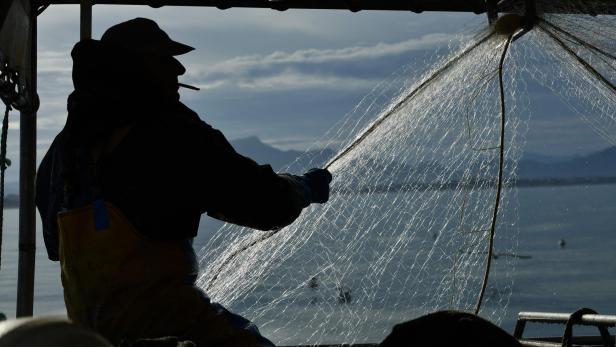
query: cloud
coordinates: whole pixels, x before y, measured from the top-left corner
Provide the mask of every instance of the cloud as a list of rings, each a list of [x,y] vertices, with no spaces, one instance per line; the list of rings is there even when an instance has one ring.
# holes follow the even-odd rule
[[[338,89],[343,88],[348,90],[353,89],[357,89],[362,90],[374,85],[376,82],[358,78],[342,78],[334,76],[327,76],[311,74],[306,74],[290,70],[288,70],[281,73],[271,76],[247,80],[247,79],[238,82],[238,87],[242,89],[257,91],[293,90],[306,89]]]
[[[127,6],[97,6],[96,15],[103,28],[136,17],[144,17],[156,20],[163,29],[170,32],[177,31],[193,31],[206,32],[232,26],[240,25],[244,28],[268,28],[269,30],[309,32],[317,32],[321,29],[311,21],[312,17],[308,15],[298,16],[281,15],[276,11],[257,9],[235,9],[224,11],[213,8],[187,7],[164,7],[160,9],[155,9],[147,7]]]
[[[392,64],[390,60],[405,56],[412,52],[424,51],[448,44],[453,37],[448,34],[429,34],[416,39],[410,39],[402,42],[388,43],[381,42],[373,45],[347,47],[335,49],[307,49],[290,52],[277,51],[266,55],[254,55],[238,56],[212,65],[198,64],[189,66],[189,73],[187,77],[191,82],[206,89],[227,88],[235,88],[249,90],[277,90],[322,88],[351,90],[364,89],[374,85],[383,75],[376,79],[372,76],[366,77],[366,75],[373,74],[375,70],[381,71],[382,66],[400,66],[398,62]]]
[[[70,56],[70,50],[52,50],[43,48],[38,51],[38,93],[41,101],[41,105],[37,117],[37,129],[44,131],[50,130],[50,134],[45,133],[44,137],[56,133],[61,129],[65,122],[66,114],[66,99],[72,88],[72,62]],[[17,129],[19,126],[17,121],[13,126]]]
[[[63,51],[43,50],[38,52],[38,73],[55,72],[60,72],[65,73],[70,75],[72,67],[72,64],[70,58],[70,51]]]
[[[411,39],[406,41],[394,43],[380,43],[370,46],[363,46],[349,47],[337,49],[309,49],[296,51],[291,53],[279,52],[275,52],[266,56],[253,56],[237,57],[215,65],[212,68],[223,71],[235,71],[253,68],[256,66],[266,66],[288,64],[319,64],[346,61],[354,61],[368,59],[376,59],[406,53],[410,51],[420,50],[437,47],[447,43],[451,40],[452,36],[448,34],[430,34],[417,39]]]

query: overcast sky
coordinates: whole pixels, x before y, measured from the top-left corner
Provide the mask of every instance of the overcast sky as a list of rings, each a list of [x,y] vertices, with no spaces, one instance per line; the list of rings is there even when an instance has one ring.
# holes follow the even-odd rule
[[[229,139],[257,136],[267,143],[283,149],[303,149],[310,146],[351,109],[377,84],[409,62],[429,65],[435,49],[446,47],[454,35],[485,24],[486,17],[467,14],[439,13],[366,12],[289,10],[285,12],[260,9],[231,9],[223,11],[217,9],[180,7],[156,9],[143,6],[109,6],[95,5],[93,16],[93,38],[98,39],[108,26],[139,16],[154,19],[173,39],[194,46],[196,50],[180,58],[188,71],[181,81],[199,86],[201,91],[182,91],[182,100],[199,113],[202,119],[224,132]],[[53,138],[64,124],[66,113],[66,98],[72,89],[70,50],[79,37],[79,9],[75,6],[58,5],[49,7],[39,18],[39,92],[41,99],[38,126],[38,161],[42,158]],[[576,116],[546,92],[537,96],[538,104],[527,138],[527,151],[558,155],[583,154],[609,146]],[[9,156],[17,159],[18,141],[18,122],[15,116],[11,124]],[[9,181],[16,180],[17,170],[9,170]]]

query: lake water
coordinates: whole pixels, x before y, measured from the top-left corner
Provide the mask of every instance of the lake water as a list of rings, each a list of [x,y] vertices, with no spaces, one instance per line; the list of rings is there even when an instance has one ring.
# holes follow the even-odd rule
[[[506,315],[501,325],[509,331],[513,331],[517,313],[523,311],[571,312],[581,307],[589,307],[605,314],[616,314],[616,198],[616,185],[596,185],[590,186],[545,187],[522,188],[518,190],[519,206],[518,210],[519,244],[517,253],[532,258],[519,260],[515,270],[513,291]],[[48,261],[41,236],[37,234],[37,256],[34,312],[38,315],[65,314],[62,297],[59,263]],[[4,240],[2,246],[2,268],[0,272],[0,311],[11,317],[15,317],[15,307],[17,272],[17,241],[18,209],[5,210]],[[200,229],[200,236],[194,243],[198,250],[209,234],[215,230],[217,224],[204,218]],[[560,334],[562,327],[553,327],[528,325],[529,334]],[[558,245],[562,238],[566,243],[564,248]]]

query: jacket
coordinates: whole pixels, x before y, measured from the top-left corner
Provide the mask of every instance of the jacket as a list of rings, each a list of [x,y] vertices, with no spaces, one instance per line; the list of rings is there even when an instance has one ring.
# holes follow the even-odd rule
[[[295,176],[275,173],[269,165],[259,165],[254,161],[237,153],[221,133],[201,120],[197,114],[177,100],[167,100],[157,97],[156,90],[147,90],[147,83],[139,80],[138,62],[127,63],[124,56],[118,57],[102,50],[95,41],[85,41],[76,45],[72,53],[74,63],[73,76],[75,90],[69,98],[67,124],[55,139],[40,165],[36,185],[36,201],[43,223],[43,234],[49,258],[58,261],[58,235],[57,216],[59,212],[82,207],[97,199],[109,201],[119,208],[141,234],[157,240],[175,240],[188,239],[196,236],[201,215],[205,213],[218,219],[262,230],[269,230],[290,224],[310,202],[306,187]],[[118,84],[111,76],[124,69],[136,75],[134,83]],[[145,87],[134,90],[135,85]]]

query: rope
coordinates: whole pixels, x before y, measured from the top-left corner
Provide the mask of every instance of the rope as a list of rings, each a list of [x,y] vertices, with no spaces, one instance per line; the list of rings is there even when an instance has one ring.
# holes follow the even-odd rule
[[[539,21],[547,25],[556,31],[568,37],[574,41],[578,44],[588,49],[604,56],[613,60],[616,60],[616,56],[597,47],[593,45],[586,42],[573,34],[570,33],[556,25],[545,19],[546,18],[537,17]]]
[[[1,265],[2,251],[3,229],[4,196],[4,190],[5,172],[9,162],[6,158],[6,154],[8,126],[8,119],[9,113],[12,109],[10,105],[6,104],[5,112],[2,125],[2,131],[0,135],[0,263]]]
[[[351,144],[341,151],[325,165],[325,169],[329,169],[334,163],[349,153],[362,142],[380,125],[387,119],[398,111],[405,105],[427,85],[441,75],[455,64],[493,36],[494,32],[491,32],[471,46],[450,60],[444,65],[429,76],[418,86],[414,89],[387,112],[382,115],[354,140]],[[243,252],[272,237],[278,233],[283,228],[271,230],[247,245],[242,247],[226,258],[223,262],[207,285],[206,290],[210,289],[215,281],[230,262]]]
[[[496,195],[490,230],[490,235],[488,253],[483,281],[475,309],[475,314],[479,313],[487,285],[491,267],[494,249],[494,236],[496,228],[496,223],[502,190],[503,183],[505,124],[505,98],[503,78],[503,66],[507,52],[511,43],[513,36],[509,36],[501,57],[498,71],[501,105],[501,127],[499,153],[499,166]],[[585,60],[576,53],[559,38],[555,34],[543,27],[543,24],[538,27],[551,38],[563,49],[582,65],[592,76],[616,93],[616,87]],[[542,18],[538,18],[541,23],[547,25],[556,31],[568,37],[588,49],[613,59],[614,56],[596,47],[585,42],[573,35]]]
[[[503,74],[503,68],[505,59],[509,48],[513,38],[513,34],[511,34],[506,41],[500,60],[498,73],[499,79],[500,101],[501,110],[500,125],[499,164],[499,168],[497,180],[497,187],[492,218],[489,236],[489,242],[488,251],[484,275],[480,292],[475,309],[475,314],[478,314],[481,308],[490,272],[493,255],[494,237],[496,228],[496,224],[500,203],[503,183],[504,163],[504,145],[505,133],[506,113],[504,87]]]
[[[349,145],[341,151],[325,165],[325,169],[329,169],[333,164],[350,152],[362,142],[380,125],[387,119],[394,114],[405,105],[426,86],[441,75],[460,60],[486,41],[493,36],[494,32],[492,32],[450,60],[444,65],[429,76],[418,86],[388,111],[379,117],[362,133]]]
[[[551,38],[562,48],[578,62],[582,65],[582,67],[600,82],[603,84],[615,94],[616,94],[616,86],[608,80],[585,60],[576,53],[569,47],[559,38],[555,34],[543,27],[543,25],[539,25],[540,30],[545,33]]]
[[[259,238],[250,243],[234,252],[228,257],[225,260],[220,266],[215,274],[209,282],[205,290],[209,290],[222,272],[230,262],[243,252],[259,243],[263,242],[276,234],[283,229],[274,229],[264,234]]]

